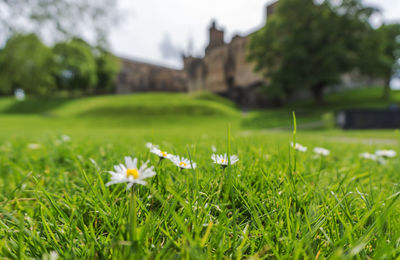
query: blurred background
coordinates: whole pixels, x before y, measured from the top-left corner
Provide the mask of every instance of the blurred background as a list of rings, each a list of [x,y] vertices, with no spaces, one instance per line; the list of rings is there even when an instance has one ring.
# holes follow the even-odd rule
[[[3,0],[0,5],[0,126],[5,134],[29,121],[31,124],[62,129],[84,125],[125,126],[132,124],[153,127],[161,122],[166,125],[178,122],[183,125],[198,122],[209,124],[213,118],[222,125],[231,122],[239,128],[252,129],[289,129],[291,124],[291,111],[296,111],[300,127],[308,129],[342,128],[346,129],[399,128],[400,124],[400,53],[400,2],[396,0],[297,0],[211,1],[191,2],[180,0],[159,1],[97,0],[80,1],[76,0]]]

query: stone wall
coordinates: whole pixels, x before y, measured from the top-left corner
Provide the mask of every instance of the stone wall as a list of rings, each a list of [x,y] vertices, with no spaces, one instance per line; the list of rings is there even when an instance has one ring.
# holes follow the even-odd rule
[[[214,20],[209,29],[209,42],[205,50],[205,56],[200,58],[191,56],[183,56],[184,70],[176,70],[155,65],[122,58],[122,69],[118,77],[116,92],[120,94],[125,93],[129,93],[151,91],[172,91],[179,92],[208,91],[220,94],[228,97],[239,103],[247,103],[251,101],[259,100],[260,92],[257,88],[265,83],[260,75],[253,72],[253,65],[246,60],[246,52],[249,36],[236,36],[232,38],[231,42],[225,44],[224,37],[224,30],[217,27],[216,23]],[[267,13],[271,16],[273,9],[270,8]]]
[[[232,72],[228,71],[229,76],[234,77],[235,86],[242,88],[246,88],[264,83],[263,77],[261,75],[254,72],[254,64],[247,61],[247,45],[249,40],[249,36],[245,37],[235,36],[229,46],[232,57],[232,66],[233,64]]]
[[[184,57],[184,69],[187,75],[188,87],[188,91],[200,91],[205,90],[220,94],[228,97],[240,104],[247,105],[247,100],[260,100],[253,96],[261,94],[255,88],[265,83],[262,76],[254,72],[254,65],[246,60],[247,52],[247,45],[249,40],[248,36],[237,36],[233,37],[231,42],[217,45],[210,43],[204,57],[202,58],[195,58],[191,56]],[[210,30],[210,41],[212,41],[212,34],[215,29],[215,23],[214,21]],[[256,102],[254,105],[257,106]]]
[[[123,58],[121,58],[122,68],[117,78],[116,87],[116,94],[123,94],[141,92],[155,91],[164,92],[187,92],[187,77],[185,72],[181,70],[177,70],[151,64],[139,62]]]

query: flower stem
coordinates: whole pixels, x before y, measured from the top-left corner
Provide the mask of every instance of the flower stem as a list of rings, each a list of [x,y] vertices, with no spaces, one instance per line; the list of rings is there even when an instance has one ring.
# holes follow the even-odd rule
[[[222,167],[222,171],[219,185],[218,192],[218,197],[222,196],[221,195],[222,187],[224,185],[225,177],[225,168]]]
[[[136,246],[137,242],[137,212],[136,197],[136,193],[133,185],[131,193],[131,215],[130,220],[131,218],[131,224],[129,228],[130,228],[131,232],[130,237],[132,244],[133,247]]]
[[[162,157],[159,157],[159,161],[157,165],[157,167],[160,165],[163,159]]]

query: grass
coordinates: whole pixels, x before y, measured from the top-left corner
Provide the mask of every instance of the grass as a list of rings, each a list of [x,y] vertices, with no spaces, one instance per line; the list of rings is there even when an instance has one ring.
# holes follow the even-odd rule
[[[343,132],[339,130],[325,131],[297,131],[295,140],[308,147],[307,153],[293,152],[288,144],[293,140],[293,132],[248,130],[242,127],[240,114],[229,104],[221,105],[208,98],[188,97],[183,105],[171,103],[161,96],[148,94],[143,96],[103,97],[68,101],[38,114],[10,113],[5,110],[4,100],[0,100],[0,157],[0,257],[12,259],[45,258],[53,253],[67,259],[103,258],[120,259],[140,258],[161,259],[181,258],[198,259],[220,258],[333,259],[394,259],[400,255],[400,242],[399,158],[388,159],[385,165],[359,159],[360,152],[373,152],[377,149],[394,149],[399,152],[399,134],[394,131]],[[129,213],[132,204],[130,192],[123,183],[105,187],[110,178],[109,172],[117,163],[123,163],[124,156],[134,156],[155,166],[156,176],[148,180],[148,186],[136,186],[137,219],[136,240],[132,240],[133,225]],[[194,170],[180,170],[166,159],[158,165],[159,159],[144,146],[149,140],[168,152],[191,158],[199,166]],[[216,147],[218,153],[238,154],[240,161],[224,170],[211,162],[212,146]],[[154,110],[131,114],[122,112],[131,101],[137,107],[149,106],[150,100]],[[321,158],[314,155],[312,148],[318,146],[332,150],[330,156]],[[117,113],[104,115],[97,108],[114,106],[118,108]],[[213,107],[217,111],[210,114],[190,111],[189,106],[195,110]],[[168,105],[181,112],[163,113]],[[63,141],[62,134],[68,134],[72,141]],[[186,98],[178,95],[176,100]],[[172,101],[175,95],[168,95]]]

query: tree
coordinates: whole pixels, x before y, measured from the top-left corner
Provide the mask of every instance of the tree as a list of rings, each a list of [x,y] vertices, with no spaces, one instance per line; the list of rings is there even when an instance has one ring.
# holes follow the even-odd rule
[[[78,90],[80,91],[89,92],[93,90],[97,83],[96,68],[96,63],[95,58],[92,52],[92,47],[84,41],[77,38],[75,38],[69,41],[58,43],[53,47],[55,70],[55,76],[58,88],[57,89],[71,91]]]
[[[358,43],[369,28],[368,18],[373,13],[373,9],[362,6],[358,0],[344,0],[341,5],[337,6],[328,1],[317,3],[312,0],[279,0],[276,13],[271,17],[263,28],[251,37],[249,47],[249,59],[255,62],[256,71],[262,72],[269,83],[268,90],[280,97],[289,97],[298,91],[306,89],[310,90],[317,104],[324,104],[323,92],[326,87],[339,82],[341,74],[349,71],[357,65],[357,58],[360,48]]]
[[[99,47],[95,52],[97,69],[96,70],[97,77],[98,81],[96,88],[96,93],[110,93],[114,90],[115,84],[115,80],[119,71],[120,67],[120,60],[111,53]]]
[[[93,35],[101,42],[105,42],[105,37],[111,24],[118,20],[117,0],[28,0],[3,0],[0,4],[1,15],[0,16],[0,34],[6,38],[0,40],[3,41],[9,37],[10,33],[21,32],[33,32],[40,36],[53,37],[53,40],[58,41],[73,37],[82,36],[83,32]]]
[[[55,87],[54,80],[52,76],[52,53],[50,49],[42,43],[38,37],[32,33],[27,35],[15,35],[8,40],[4,48],[0,53],[0,93],[5,94],[11,94],[15,89],[20,88],[24,89],[26,93],[44,95],[50,92]]]
[[[375,77],[379,77],[384,79],[383,98],[388,99],[390,94],[390,82],[397,69],[399,58],[400,60],[400,24],[383,24],[378,29],[371,32],[363,43],[363,54],[360,60],[360,68],[363,73]]]

